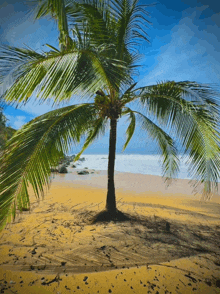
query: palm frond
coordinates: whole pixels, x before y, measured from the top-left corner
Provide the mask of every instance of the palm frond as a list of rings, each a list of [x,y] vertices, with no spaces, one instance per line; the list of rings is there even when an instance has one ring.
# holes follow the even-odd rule
[[[70,27],[73,27],[77,26],[82,33],[83,33],[85,24],[90,28],[90,36],[95,45],[98,46],[104,44],[109,44],[110,37],[109,32],[107,25],[107,21],[106,17],[109,11],[109,6],[105,4],[108,1],[81,1],[81,3],[73,2],[74,1],[69,1],[66,7],[66,11],[68,19],[70,23]]]
[[[129,117],[130,123],[126,131],[127,138],[122,150],[123,151],[125,150],[131,139],[134,133],[136,125],[136,118],[134,113],[130,108],[126,108],[126,111],[123,111],[122,115],[129,114]]]
[[[92,126],[91,125],[89,129],[87,132],[88,134],[84,144],[81,150],[76,156],[74,160],[77,161],[80,157],[83,152],[93,143],[95,139],[99,137],[104,135],[106,130],[106,127],[108,119],[107,118],[99,117],[96,121]]]
[[[73,26],[77,25],[80,31],[83,32],[83,28],[86,22],[90,30],[91,43],[95,46],[99,46],[103,44],[111,45],[112,50],[109,52],[111,57],[122,60],[128,65],[133,65],[136,60],[136,54],[130,52],[129,49],[134,50],[134,46],[138,41],[149,40],[146,32],[147,24],[151,24],[147,19],[149,15],[146,10],[147,5],[138,5],[138,1],[122,0],[124,1],[106,0],[102,1],[96,0],[87,0],[77,2],[69,1],[66,10],[68,16],[71,24]],[[133,67],[131,71],[135,71]]]
[[[0,46],[0,84],[4,93],[7,89],[7,87],[10,87],[14,82],[27,73],[31,64],[37,60],[41,60],[43,57],[42,55],[35,51],[27,48],[18,48],[10,46]]]
[[[50,168],[54,166],[68,151],[72,144],[78,142],[87,129],[97,120],[97,108],[92,104],[83,104],[81,105],[75,105],[52,111],[37,118],[26,124],[23,128],[16,132],[14,136],[8,141],[3,151],[3,156],[0,161],[0,228],[3,228],[7,221],[16,214],[16,208],[20,209],[29,207],[29,198],[28,185],[32,186],[36,197],[40,198],[40,194],[44,192],[50,181]]]
[[[140,100],[149,114],[153,114],[160,123],[171,128],[173,133],[180,141],[189,157],[189,170],[195,180],[205,183],[204,188],[204,195],[208,196],[212,192],[217,191],[218,185],[218,181],[220,177],[220,161],[219,154],[220,148],[218,119],[219,121],[219,94],[209,86],[205,86],[190,82],[169,82],[143,88],[136,90],[136,94],[139,94]]]
[[[146,105],[150,112],[158,117],[162,117],[163,120],[162,123],[168,123],[172,117],[174,111],[175,113],[174,105],[180,105],[176,107],[187,108],[189,112],[190,108],[201,107],[205,107],[217,118],[219,114],[220,97],[218,91],[209,85],[205,85],[187,81],[181,82],[177,82],[171,81],[169,82],[165,82],[150,86],[139,88],[133,91],[136,96],[140,98],[141,102]]]
[[[41,0],[37,1],[35,0],[31,0],[32,4],[35,4],[33,10],[35,14],[35,19],[38,19],[48,15],[55,19],[58,23],[58,27],[60,35],[59,37],[59,41],[61,49],[61,51],[66,50],[72,45],[72,41],[70,37],[69,36],[68,24],[67,19],[65,7],[65,1],[61,0]]]
[[[148,135],[154,140],[156,141],[161,151],[163,159],[162,168],[163,172],[163,176],[168,180],[176,176],[179,170],[179,160],[177,156],[177,150],[174,144],[174,142],[172,138],[164,131],[152,121],[140,112],[130,110],[130,108],[126,108],[124,109],[130,113],[136,114],[139,121],[144,131],[147,131]]]
[[[151,22],[148,20],[149,14],[145,9],[148,5],[138,5],[138,0],[131,1],[129,0],[124,0],[122,1],[116,1],[119,7],[118,11],[117,36],[117,42],[121,51],[123,51],[126,48],[136,45],[138,40],[143,41],[144,40],[149,42],[147,33],[146,32],[148,28],[148,24]]]
[[[84,95],[88,95],[92,96],[96,91],[106,85],[110,86],[117,89],[122,79],[125,78],[124,73],[124,63],[118,60],[109,58],[105,49],[99,52],[97,49],[84,48],[80,50],[76,49],[63,53],[54,51],[40,55],[34,51],[19,49],[12,47],[5,46],[0,53],[2,63],[0,63],[0,78],[1,86],[6,88],[3,98],[7,101],[11,102],[26,103],[34,93],[41,102],[49,98],[54,99],[55,103],[68,99],[74,94]],[[13,80],[11,85],[7,88],[7,80],[13,75]]]

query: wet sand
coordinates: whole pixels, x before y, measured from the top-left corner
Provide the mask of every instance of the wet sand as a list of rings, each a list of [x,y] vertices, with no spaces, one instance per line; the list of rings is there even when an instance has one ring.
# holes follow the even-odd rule
[[[220,196],[216,196],[209,202],[201,201],[201,194],[194,195],[193,188],[188,184],[188,180],[176,180],[167,188],[161,177],[117,172],[115,176],[118,209],[130,216],[129,221],[91,224],[91,219],[105,207],[106,189],[107,180],[106,173],[102,171],[87,175],[77,175],[76,170],[69,168],[68,174],[54,176],[50,189],[43,200],[39,202],[31,195],[31,210],[18,215],[14,223],[8,225],[0,234],[0,289],[1,293],[136,293],[220,293]]]

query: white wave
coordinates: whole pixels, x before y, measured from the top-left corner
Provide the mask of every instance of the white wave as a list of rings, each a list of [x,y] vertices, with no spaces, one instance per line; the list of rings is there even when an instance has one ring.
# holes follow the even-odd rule
[[[131,154],[116,154],[115,170],[121,172],[125,172],[145,174],[162,176],[162,161],[160,155],[153,155]],[[100,170],[107,170],[108,162],[108,155],[98,154],[92,155],[94,154],[86,154],[81,156],[85,158],[85,161],[81,162],[79,166],[81,168],[88,167],[89,169]],[[190,175],[188,173],[188,168],[186,163],[188,159],[187,155],[180,157],[180,170],[178,174],[178,178],[185,179],[190,179]]]

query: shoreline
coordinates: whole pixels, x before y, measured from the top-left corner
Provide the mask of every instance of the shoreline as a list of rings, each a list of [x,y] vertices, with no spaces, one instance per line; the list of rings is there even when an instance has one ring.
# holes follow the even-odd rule
[[[193,199],[201,200],[203,186],[200,182],[197,186],[195,180],[183,179],[176,178],[171,180],[167,187],[165,180],[162,176],[137,173],[123,172],[115,171],[115,190],[121,193],[134,192],[137,194],[143,194],[150,195],[155,193],[168,196],[170,195],[174,196],[187,197],[193,197]],[[54,174],[52,177],[52,181],[54,184],[56,183],[67,185],[71,187],[78,187],[82,186],[92,188],[98,188],[107,190],[107,170],[92,170],[86,169],[90,173],[87,175],[78,175],[76,171],[86,170],[82,168],[68,168],[69,172],[66,174]],[[213,202],[220,203],[220,194],[215,194],[209,201]],[[218,189],[220,192],[220,182],[218,185]]]

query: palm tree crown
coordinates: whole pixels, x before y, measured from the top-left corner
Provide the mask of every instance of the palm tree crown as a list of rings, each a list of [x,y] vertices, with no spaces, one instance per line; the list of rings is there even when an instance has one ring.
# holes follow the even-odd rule
[[[3,95],[4,101],[18,105],[27,103],[33,94],[40,103],[52,98],[56,106],[76,95],[89,99],[93,102],[63,107],[40,116],[31,121],[18,130],[4,149],[4,155],[1,160],[0,201],[0,223],[2,228],[11,216],[15,217],[16,210],[29,207],[28,185],[32,186],[38,198],[50,181],[50,169],[69,149],[72,143],[78,143],[82,136],[86,136],[84,145],[76,160],[89,145],[100,135],[104,133],[110,121],[108,176],[108,188],[106,206],[106,210],[113,218],[117,213],[114,182],[114,174],[117,122],[122,116],[127,116],[130,122],[126,132],[127,138],[124,146],[125,150],[133,134],[137,123],[141,125],[144,131],[157,142],[163,157],[163,173],[166,178],[171,178],[178,172],[179,161],[173,139],[161,127],[172,128],[173,137],[178,138],[184,149],[190,155],[190,166],[193,176],[204,184],[204,192],[207,196],[216,191],[220,168],[219,151],[219,94],[210,86],[187,81],[180,82],[168,81],[145,87],[137,88],[133,78],[136,71],[136,63],[138,56],[136,49],[139,42],[148,41],[146,29],[149,24],[146,5],[139,5],[138,0],[55,0],[38,0],[36,8],[36,19],[50,14],[57,21],[60,34],[59,39],[59,49],[47,44],[50,50],[41,54],[31,49],[3,46],[0,50],[0,82],[3,86],[8,78],[12,81]],[[132,110],[128,104],[136,100],[141,106],[142,112]],[[158,123],[153,123],[152,116],[156,117]]]

